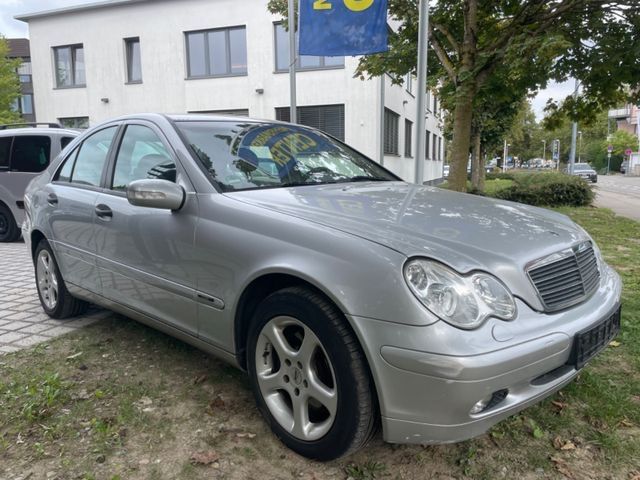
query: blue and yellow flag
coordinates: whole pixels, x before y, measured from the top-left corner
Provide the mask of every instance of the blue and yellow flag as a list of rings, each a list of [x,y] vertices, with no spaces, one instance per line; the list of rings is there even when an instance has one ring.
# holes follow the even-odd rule
[[[387,0],[300,0],[299,39],[299,55],[336,56],[360,55],[388,51],[387,12]]]

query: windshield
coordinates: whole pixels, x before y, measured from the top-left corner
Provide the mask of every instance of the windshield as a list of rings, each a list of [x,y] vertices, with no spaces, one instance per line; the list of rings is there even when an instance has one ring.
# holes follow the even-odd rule
[[[589,170],[592,168],[588,165],[590,164],[582,163],[576,163],[574,166],[574,170]]]
[[[399,179],[379,165],[343,144],[317,131],[299,126],[275,124],[207,121],[180,121],[175,124],[193,151],[197,160],[201,163],[214,181],[225,191],[235,191],[251,189],[366,181],[394,181]]]

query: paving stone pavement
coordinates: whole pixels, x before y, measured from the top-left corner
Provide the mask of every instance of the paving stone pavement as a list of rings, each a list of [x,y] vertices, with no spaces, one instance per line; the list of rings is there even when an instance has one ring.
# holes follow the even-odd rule
[[[12,243],[0,243],[0,355],[38,344],[96,322],[110,315],[108,311],[93,307],[83,316],[62,320],[52,319],[45,314],[40,304],[35,284],[33,264],[26,246],[23,241]]]

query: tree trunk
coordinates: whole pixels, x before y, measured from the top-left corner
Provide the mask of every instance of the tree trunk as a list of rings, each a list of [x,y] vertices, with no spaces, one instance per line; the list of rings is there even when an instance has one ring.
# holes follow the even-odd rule
[[[467,168],[469,155],[473,107],[474,89],[472,84],[469,83],[460,85],[458,89],[453,118],[453,133],[451,155],[451,170],[449,178],[450,189],[462,192],[466,191]]]
[[[480,139],[481,135],[479,131],[475,131],[473,134],[472,139],[473,144],[472,145],[473,150],[472,157],[472,186],[473,190],[478,191],[479,187],[481,171],[483,168],[480,147]]]
[[[484,193],[485,187],[485,179],[486,175],[485,164],[485,157],[484,153],[482,149],[480,136],[478,136],[476,140],[476,148],[478,152],[479,158],[479,176],[477,189],[480,193]]]

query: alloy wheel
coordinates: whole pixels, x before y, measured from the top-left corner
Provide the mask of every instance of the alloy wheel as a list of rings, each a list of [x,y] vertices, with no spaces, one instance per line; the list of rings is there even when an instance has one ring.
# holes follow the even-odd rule
[[[52,311],[56,307],[58,300],[59,287],[57,274],[53,260],[50,254],[47,250],[42,250],[38,255],[36,262],[36,278],[39,292],[43,302],[48,309]]]
[[[319,339],[308,326],[295,318],[287,316],[278,316],[268,321],[261,330],[256,346],[255,362],[258,385],[269,411],[282,428],[298,439],[305,441],[314,441],[324,436],[330,429],[336,417],[338,396],[336,378],[332,364]]]

